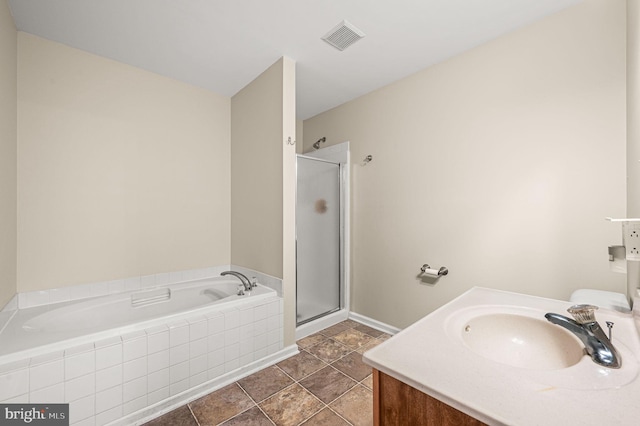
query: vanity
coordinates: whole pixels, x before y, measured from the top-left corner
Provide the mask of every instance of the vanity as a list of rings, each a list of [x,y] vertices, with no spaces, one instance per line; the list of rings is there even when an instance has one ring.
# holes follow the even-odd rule
[[[640,420],[640,388],[639,369],[640,342],[633,314],[600,309],[596,313],[596,319],[608,333],[605,322],[613,322],[612,341],[622,360],[621,368],[608,368],[596,364],[585,352],[583,343],[572,333],[546,320],[545,314],[551,312],[565,315],[573,303],[490,289],[475,287],[363,355],[364,361],[374,368],[374,425],[570,425],[637,424]]]
[[[374,369],[373,373],[374,393],[374,425],[400,425],[449,426],[480,426],[486,424],[386,374]]]

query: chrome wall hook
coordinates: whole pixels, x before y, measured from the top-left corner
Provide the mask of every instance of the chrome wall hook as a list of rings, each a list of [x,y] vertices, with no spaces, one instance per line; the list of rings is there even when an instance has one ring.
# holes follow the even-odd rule
[[[372,161],[373,158],[372,155],[367,155],[364,159],[362,163],[364,165],[365,165]]]

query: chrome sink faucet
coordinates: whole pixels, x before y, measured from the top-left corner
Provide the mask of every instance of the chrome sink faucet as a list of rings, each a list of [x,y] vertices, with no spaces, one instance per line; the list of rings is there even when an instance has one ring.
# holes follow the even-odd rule
[[[607,367],[616,369],[621,367],[621,359],[617,351],[611,342],[610,337],[607,337],[595,318],[595,311],[599,307],[591,305],[574,305],[566,310],[576,319],[571,319],[565,316],[553,313],[546,313],[545,318],[550,322],[560,326],[568,330],[578,337],[583,343],[588,354],[596,364]],[[612,323],[606,322],[609,328],[609,332],[611,332]]]
[[[243,274],[239,272],[235,271],[225,271],[220,274],[222,276],[228,275],[232,275],[240,279],[240,280],[244,286],[244,290],[247,291],[251,291],[253,286],[252,285],[249,279]]]

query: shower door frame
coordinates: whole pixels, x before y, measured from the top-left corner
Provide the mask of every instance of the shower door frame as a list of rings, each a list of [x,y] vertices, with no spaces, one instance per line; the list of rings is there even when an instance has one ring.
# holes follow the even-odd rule
[[[350,199],[349,186],[349,141],[305,154],[296,154],[296,168],[298,158],[329,163],[339,166],[339,196],[340,200],[339,237],[339,306],[336,308],[298,323],[296,319],[296,327],[308,324],[336,312],[344,311],[348,314],[350,304],[349,285],[349,210]],[[298,279],[297,263],[298,255],[297,245],[298,235],[298,228],[296,222],[296,283]],[[296,284],[296,314],[297,312],[297,286]],[[297,204],[297,190],[296,192],[296,206]]]

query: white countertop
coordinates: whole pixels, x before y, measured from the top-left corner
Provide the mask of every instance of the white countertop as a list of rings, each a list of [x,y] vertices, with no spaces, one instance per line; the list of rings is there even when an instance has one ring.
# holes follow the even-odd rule
[[[596,318],[607,333],[605,321],[614,321],[612,342],[622,357],[622,369],[611,369],[599,366],[585,354],[576,365],[559,370],[543,370],[514,367],[485,358],[472,351],[456,335],[463,332],[464,317],[469,313],[516,312],[545,321],[544,314],[550,311],[569,316],[565,311],[572,303],[562,301],[475,287],[364,354],[364,361],[373,367],[490,425],[625,425],[640,424],[640,388],[639,369],[640,341],[632,315],[603,309],[596,311]]]

